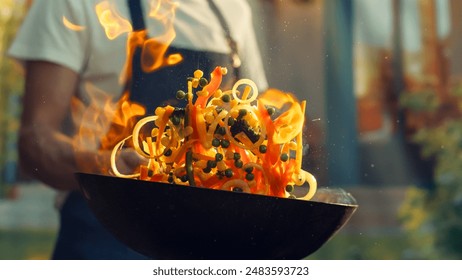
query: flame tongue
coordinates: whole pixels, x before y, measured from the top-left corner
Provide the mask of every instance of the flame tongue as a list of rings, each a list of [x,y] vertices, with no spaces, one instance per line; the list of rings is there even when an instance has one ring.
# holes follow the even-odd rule
[[[129,135],[138,117],[145,115],[145,109],[143,106],[130,102],[127,94],[124,94],[116,103],[109,94],[97,88],[91,84],[86,84],[86,88],[89,98],[89,105],[85,104],[78,98],[73,98],[72,103],[72,114],[74,123],[78,126],[78,132],[73,139],[73,145],[76,152],[76,161],[77,165],[81,171],[86,172],[107,174],[108,167],[108,160],[98,160],[98,151],[105,151],[110,150],[127,135]],[[96,162],[96,166],[88,165],[89,160]],[[93,155],[93,159],[88,158],[89,153]]]
[[[130,22],[119,14],[114,6],[108,1],[103,1],[95,6],[95,10],[99,21],[101,25],[104,29],[108,39],[112,40],[125,33],[132,32],[132,26]]]
[[[79,25],[72,22],[65,16],[63,16],[62,19],[64,26],[65,26],[69,29],[75,31],[82,31],[86,29],[86,27],[84,26]]]
[[[143,52],[142,56],[143,64],[143,71],[150,72],[160,68],[160,67],[172,65],[179,63],[182,59],[181,54],[174,54],[166,56],[167,49],[177,35],[174,28],[175,15],[178,4],[169,0],[151,1],[151,9],[149,13],[149,17],[162,24],[164,32],[159,35],[147,40],[143,46]]]
[[[152,72],[166,66],[174,65],[182,61],[182,56],[179,54],[174,54],[166,55],[167,51],[170,45],[176,36],[176,34],[173,23],[175,18],[175,12],[178,5],[171,1],[151,1],[151,8],[148,14],[150,19],[153,19],[160,24],[161,33],[151,38],[146,30],[137,31],[131,32],[127,41],[127,60],[124,69],[125,77],[131,77],[132,73],[132,58],[136,48],[142,48],[141,59],[141,67],[144,72]],[[123,81],[123,76],[121,76],[121,81]]]
[[[95,5],[95,12],[107,38],[112,41],[125,34],[127,38],[126,49],[126,61],[120,74],[120,80],[121,84],[132,77],[133,57],[137,48],[141,48],[141,67],[144,72],[151,72],[166,66],[170,66],[179,63],[182,59],[181,54],[173,54],[167,55],[168,48],[176,35],[173,25],[177,4],[169,0],[151,0],[147,20],[154,20],[159,29],[154,30],[159,33],[151,38],[146,30],[134,31],[131,22],[119,13],[113,1],[104,0]],[[146,111],[144,107],[129,100],[129,92],[125,92],[118,101],[113,100],[114,93],[108,93],[98,89],[95,85],[87,84],[86,89],[89,99],[89,105],[76,98],[72,102],[73,119],[78,129],[78,133],[74,138],[74,146],[76,150],[94,152],[105,150],[110,150],[121,140],[131,133],[132,129],[139,117],[144,115]],[[91,172],[106,172],[106,162],[101,162],[99,171],[87,168],[89,157],[76,158],[78,164],[82,171]],[[72,31],[79,32],[86,30],[85,26],[80,26],[63,17],[63,24]],[[76,152],[77,156],[82,153]]]

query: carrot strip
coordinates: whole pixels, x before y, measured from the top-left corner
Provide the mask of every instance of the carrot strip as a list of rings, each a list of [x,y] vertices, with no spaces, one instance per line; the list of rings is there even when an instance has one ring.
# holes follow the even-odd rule
[[[211,79],[210,83],[206,86],[204,87],[203,91],[207,93],[207,95],[205,96],[199,96],[194,104],[198,107],[205,108],[207,100],[212,96],[219,87],[222,81],[222,67],[217,66],[211,74]]]

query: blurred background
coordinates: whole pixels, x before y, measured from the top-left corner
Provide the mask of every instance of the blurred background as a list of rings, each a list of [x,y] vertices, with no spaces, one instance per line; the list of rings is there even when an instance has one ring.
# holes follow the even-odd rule
[[[321,186],[332,188],[340,186],[352,194],[361,206],[344,229],[308,259],[460,259],[462,255],[462,132],[461,112],[462,108],[462,1],[455,0],[249,0],[254,12],[254,21],[270,86],[294,93],[301,99],[307,99],[307,129],[305,137],[310,146],[305,157],[304,167],[316,176]],[[58,226],[58,215],[54,207],[54,192],[21,172],[17,162],[16,143],[23,83],[21,69],[6,57],[5,53],[26,13],[30,1],[2,0],[0,6],[0,141],[0,259],[49,259]]]

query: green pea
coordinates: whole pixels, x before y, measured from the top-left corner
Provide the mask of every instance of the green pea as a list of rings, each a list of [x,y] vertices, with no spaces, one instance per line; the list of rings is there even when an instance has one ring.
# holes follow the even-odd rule
[[[188,176],[186,175],[184,175],[180,177],[180,180],[183,182],[187,182],[188,180]]]
[[[259,148],[259,152],[262,153],[266,153],[267,151],[267,146],[265,145],[260,145]]]
[[[284,153],[280,155],[280,160],[284,162],[285,162],[289,159],[289,155],[286,153]]]
[[[180,124],[181,123],[181,119],[178,115],[174,115],[170,117],[171,120],[174,126],[175,124],[176,126]]]
[[[217,162],[213,160],[208,160],[207,163],[207,168],[215,168],[217,166]]]
[[[201,79],[200,77],[199,84],[201,87],[205,87],[208,83],[208,80],[206,78],[202,77]]]
[[[221,96],[221,100],[226,103],[230,102],[231,98],[229,94],[225,94]]]
[[[276,111],[274,107],[271,107],[267,108],[267,111],[270,116],[272,116],[275,112]]]
[[[218,152],[215,156],[215,160],[218,162],[223,160],[223,156],[224,158],[223,154],[219,153]]]
[[[186,93],[182,90],[178,90],[176,94],[176,98],[180,100],[184,99],[186,97]]]
[[[294,188],[293,185],[287,185],[285,189],[286,191],[290,193],[293,192]]]
[[[237,160],[241,159],[241,155],[238,153],[234,153],[233,155],[233,159],[236,160]]]
[[[223,136],[226,135],[226,131],[225,127],[221,127],[221,126],[217,128],[216,133]]]
[[[217,147],[219,147],[221,143],[220,144],[221,141],[219,139],[215,138],[212,140],[212,146]]]
[[[234,174],[233,170],[228,168],[228,169],[225,170],[225,176],[229,178],[231,178]]]
[[[243,117],[247,114],[247,110],[245,109],[240,109],[239,111],[238,118],[242,118]]]
[[[239,159],[237,161],[236,159],[234,163],[235,167],[240,168],[243,166],[243,161]]]
[[[247,173],[245,177],[246,179],[246,180],[250,181],[254,180],[254,176],[255,177],[253,173]]]
[[[230,144],[229,140],[224,139],[222,140],[221,141],[221,145],[223,148],[227,148],[231,145]]]
[[[254,168],[252,167],[246,167],[245,170],[245,172],[250,173],[252,173]]]

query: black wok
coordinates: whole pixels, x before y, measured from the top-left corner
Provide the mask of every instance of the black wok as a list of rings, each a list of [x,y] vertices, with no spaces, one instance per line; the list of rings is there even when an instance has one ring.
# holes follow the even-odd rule
[[[342,227],[356,210],[356,205],[307,201],[193,187],[180,186],[168,184],[82,173],[76,174],[85,197],[96,217],[119,239],[133,249],[143,254],[156,259],[302,259],[317,250]]]

